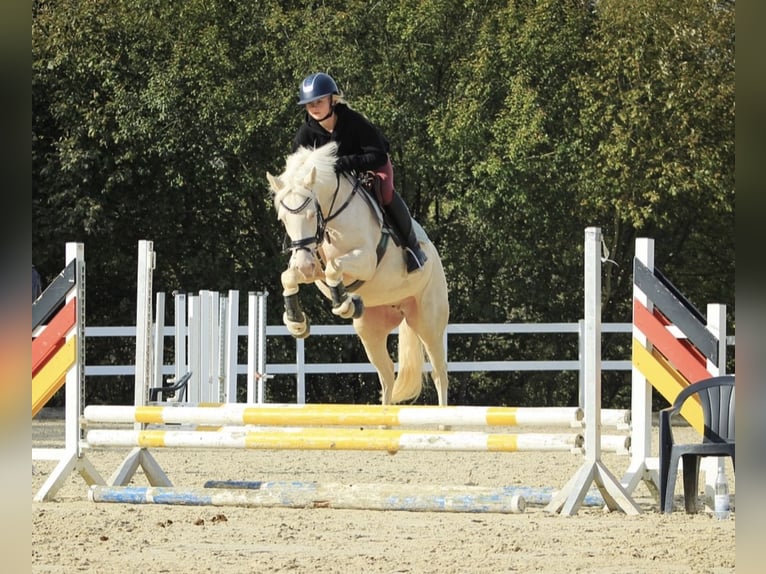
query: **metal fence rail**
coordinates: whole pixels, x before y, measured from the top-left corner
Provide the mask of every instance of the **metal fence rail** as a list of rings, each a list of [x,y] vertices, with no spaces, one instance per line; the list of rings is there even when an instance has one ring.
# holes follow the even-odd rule
[[[517,323],[487,324],[475,323],[448,324],[446,344],[449,358],[449,335],[527,334],[579,334],[580,323],[541,323],[537,324]],[[579,358],[559,360],[524,361],[497,360],[493,361],[447,361],[450,372],[499,371],[563,371],[580,370]],[[341,373],[375,373],[374,368],[368,362],[358,363],[307,363],[305,359],[305,340],[296,339],[296,361],[292,363],[267,363],[266,375],[289,375]],[[86,338],[135,338],[136,328],[131,326],[109,327],[86,326]],[[135,374],[135,365],[106,365],[86,364],[85,375],[94,377],[122,375],[131,376]],[[312,325],[311,336],[356,336],[352,325]],[[605,333],[631,333],[631,323],[604,323],[601,330]],[[602,368],[606,370],[631,370],[631,360],[604,360]],[[267,326],[266,337],[291,337],[285,326]],[[176,334],[173,325],[163,327],[163,337],[172,339]],[[163,364],[162,375],[172,375],[175,371],[175,364]],[[237,375],[246,375],[248,365],[244,363],[237,363]],[[247,337],[247,326],[239,326],[237,333],[238,337]]]
[[[579,371],[579,384],[582,389],[582,357],[583,321],[576,323],[504,323],[494,324],[472,323],[458,323],[448,325],[445,338],[448,360],[448,370],[453,373],[466,372]],[[515,334],[539,335],[544,334],[569,334],[578,338],[578,357],[558,360],[521,360],[449,361],[450,337],[469,335],[511,335]],[[265,373],[257,373],[267,379],[276,376],[295,376],[297,402],[305,403],[305,376],[310,375],[375,373],[374,367],[368,362],[306,362],[306,339],[295,339],[295,361],[288,363],[266,362]],[[118,376],[135,376],[135,365],[106,365],[85,363],[85,377]],[[115,327],[85,326],[86,338],[136,338],[136,328],[131,326]],[[311,336],[356,336],[352,325],[311,325]],[[604,360],[601,365],[602,371],[630,371],[633,365],[629,357],[623,360]],[[632,323],[602,323],[602,334],[621,333],[628,335],[632,332]],[[280,325],[266,326],[266,339],[273,337],[292,337],[285,326]],[[174,326],[162,326],[163,341],[174,341],[176,346],[179,334]],[[179,366],[173,363],[165,363],[157,370],[163,376],[178,376]],[[236,375],[253,377],[248,370],[254,368],[237,358]],[[236,328],[237,340],[248,337],[248,325],[241,325]],[[727,338],[727,346],[735,346],[734,336],[730,334]],[[161,381],[155,381],[154,386],[161,386]],[[425,369],[430,371],[430,364],[426,363]]]

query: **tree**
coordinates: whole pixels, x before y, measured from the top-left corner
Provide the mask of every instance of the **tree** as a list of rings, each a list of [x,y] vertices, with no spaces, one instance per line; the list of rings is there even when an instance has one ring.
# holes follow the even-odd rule
[[[656,238],[659,257],[683,292],[699,303],[716,300],[734,301],[733,284],[721,278],[734,276],[734,3],[697,0],[680,4],[648,0],[629,3],[610,1],[598,2],[594,29],[588,40],[589,71],[575,78],[584,102],[581,112],[583,157],[587,155],[577,192],[582,208],[604,216],[614,255],[625,261],[637,236]],[[623,271],[620,285],[629,284],[631,268]]]
[[[488,0],[373,3],[339,0],[242,3],[214,0],[162,3],[155,0],[53,0],[33,2],[33,257],[46,280],[60,271],[65,241],[83,241],[88,262],[88,322],[101,325],[131,324],[135,316],[136,242],[153,239],[158,256],[155,290],[269,290],[268,323],[281,323],[279,275],[287,260],[264,172],[280,173],[304,111],[295,104],[299,81],[314,70],[334,74],[353,106],[379,124],[391,142],[397,187],[438,248],[448,275],[452,322],[519,322],[576,321],[582,314],[582,229],[601,226],[609,256],[618,265],[604,264],[604,322],[630,319],[633,244],[638,235],[657,239],[658,265],[698,306],[712,300],[729,304],[733,322],[734,88],[734,3],[693,0],[682,5],[655,0],[583,2],[579,0]],[[452,375],[453,401],[507,404],[572,404],[577,387],[572,375],[523,374],[510,377],[461,373]],[[574,339],[477,337],[466,341],[457,360],[576,356]],[[320,392],[323,397],[376,402],[377,386],[371,376],[357,395],[350,390],[359,382],[352,377]],[[360,344],[315,341],[311,350],[355,362],[365,360]],[[337,321],[318,292],[308,286],[302,302],[317,324]],[[91,344],[88,352],[129,362],[133,349]],[[609,340],[603,350],[610,358],[624,357],[630,340]],[[604,401],[619,400],[625,380],[607,382]],[[279,344],[269,354],[276,359],[288,350]]]

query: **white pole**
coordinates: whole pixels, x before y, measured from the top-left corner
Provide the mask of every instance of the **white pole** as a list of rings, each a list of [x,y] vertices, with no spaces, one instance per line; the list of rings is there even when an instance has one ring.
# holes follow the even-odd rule
[[[301,338],[296,339],[296,361],[297,365],[296,382],[296,390],[297,398],[296,402],[299,404],[305,404],[306,400],[305,381],[305,339]]]
[[[158,292],[156,295],[156,306],[153,341],[154,345],[153,358],[153,376],[151,382],[151,387],[163,387],[163,375],[162,375],[164,359],[164,337],[165,315],[165,292]]]
[[[217,356],[218,323],[217,319],[218,303],[217,293],[206,290],[200,292],[201,312],[201,342],[200,354],[202,362],[202,377],[200,391],[203,402],[218,402],[220,398],[217,392],[217,374],[216,370]]]
[[[265,395],[265,385],[267,378],[267,339],[266,335],[267,321],[267,303],[268,291],[258,292],[257,349],[257,371],[259,375],[257,389],[258,389],[257,398],[258,404],[263,404]]]
[[[601,265],[599,253],[601,242],[600,228],[587,228],[586,233],[585,253],[584,322],[583,359],[583,375],[585,382],[585,402],[584,406],[586,425],[585,433],[586,461],[594,463],[601,458],[600,434],[601,430]]]
[[[186,304],[186,293],[174,292],[174,309],[175,323],[174,328],[175,350],[175,381],[178,381],[189,370],[187,360],[187,334],[186,321],[187,317]],[[189,400],[188,382],[185,400]],[[175,396],[180,396],[180,393]]]
[[[199,294],[190,294],[188,297],[188,323],[189,327],[188,346],[188,360],[192,374],[187,387],[187,401],[196,403],[202,402],[201,394],[200,390],[204,379],[204,375],[202,371],[201,350],[201,303]]]
[[[584,349],[585,327],[585,321],[581,318],[578,322],[578,359],[579,363],[578,376],[578,406],[582,408],[585,403],[585,385],[584,362]]]
[[[718,345],[718,360],[717,364],[709,360],[707,362],[707,370],[714,376],[726,374],[726,305],[718,304],[707,304],[707,323],[706,327],[716,338]]]
[[[718,359],[717,363],[707,360],[707,370],[714,376],[726,374],[726,306],[721,304],[708,304],[706,309],[707,317],[706,329],[713,334],[718,344]],[[726,457],[706,458],[701,462],[705,475],[705,504],[712,508],[715,491],[715,481],[719,467],[724,469],[726,462]]]
[[[248,292],[248,312],[247,335],[247,394],[246,401],[250,404],[256,402],[256,388],[259,371],[256,363],[257,330],[256,326],[258,309],[257,302],[257,294],[254,292]]]
[[[239,310],[239,290],[229,290],[228,295],[228,305],[226,315],[225,342],[226,357],[225,376],[226,389],[225,394],[225,402],[232,403],[237,403],[237,380],[238,346]]]
[[[144,406],[147,401],[148,388],[152,378],[152,336],[151,332],[152,322],[152,277],[156,262],[152,241],[140,240],[138,246],[137,291],[136,326],[135,394],[134,401],[135,406]],[[142,425],[136,424],[136,430],[140,429]]]
[[[628,492],[633,492],[638,484],[644,479],[649,489],[659,493],[658,461],[656,457],[650,461],[651,451],[652,411],[652,386],[634,363],[632,367],[631,386],[631,417],[632,421],[631,440],[631,461],[629,467],[621,481]],[[649,238],[637,238],[635,246],[635,258],[651,271],[654,272],[654,240]],[[634,284],[633,289],[633,299],[644,305],[650,313],[653,309],[653,305],[646,294]],[[632,329],[632,337],[641,345],[649,351],[651,345],[645,335],[634,325]]]
[[[65,443],[67,451],[79,457],[81,453],[80,446],[80,433],[79,418],[85,405],[81,404],[83,393],[85,358],[85,273],[84,245],[80,243],[66,243],[66,264],[76,261],[75,278],[76,288],[68,293],[66,297],[67,304],[72,298],[77,298],[76,305],[77,318],[75,328],[66,336],[67,340],[76,337],[76,367],[68,369],[65,380]]]

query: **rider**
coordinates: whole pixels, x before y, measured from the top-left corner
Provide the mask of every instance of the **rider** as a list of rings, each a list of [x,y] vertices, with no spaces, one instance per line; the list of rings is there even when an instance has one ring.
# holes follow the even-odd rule
[[[297,131],[293,143],[293,152],[300,147],[320,147],[332,141],[338,143],[338,156],[335,168],[338,173],[362,173],[370,170],[378,175],[382,183],[381,198],[382,207],[405,242],[406,263],[408,273],[421,269],[427,260],[427,256],[420,247],[413,228],[411,215],[401,196],[394,190],[393,169],[388,153],[389,145],[382,133],[363,115],[347,105],[334,79],[326,73],[314,73],[305,78],[300,87],[298,105],[305,105],[306,120]]]

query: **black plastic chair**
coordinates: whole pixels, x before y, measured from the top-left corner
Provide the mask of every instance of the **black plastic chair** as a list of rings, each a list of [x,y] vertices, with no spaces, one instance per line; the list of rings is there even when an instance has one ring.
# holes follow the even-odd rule
[[[189,378],[192,376],[192,372],[187,372],[176,381],[172,379],[167,380],[166,383],[170,383],[166,386],[149,388],[149,402],[157,402],[157,400],[159,393],[163,393],[163,400],[166,400],[175,396],[176,391],[180,390],[179,402],[183,402],[186,395]]]
[[[725,375],[702,380],[685,388],[680,392],[672,406],[659,411],[659,441],[660,507],[665,514],[673,512],[675,483],[680,459],[683,460],[683,477],[685,509],[687,513],[697,513],[697,495],[700,461],[704,457],[731,456],[733,466],[735,462],[735,375]],[[701,443],[677,444],[674,440],[671,422],[672,417],[680,412],[682,405],[688,400],[693,400],[694,395],[698,398],[703,409],[704,435]]]

